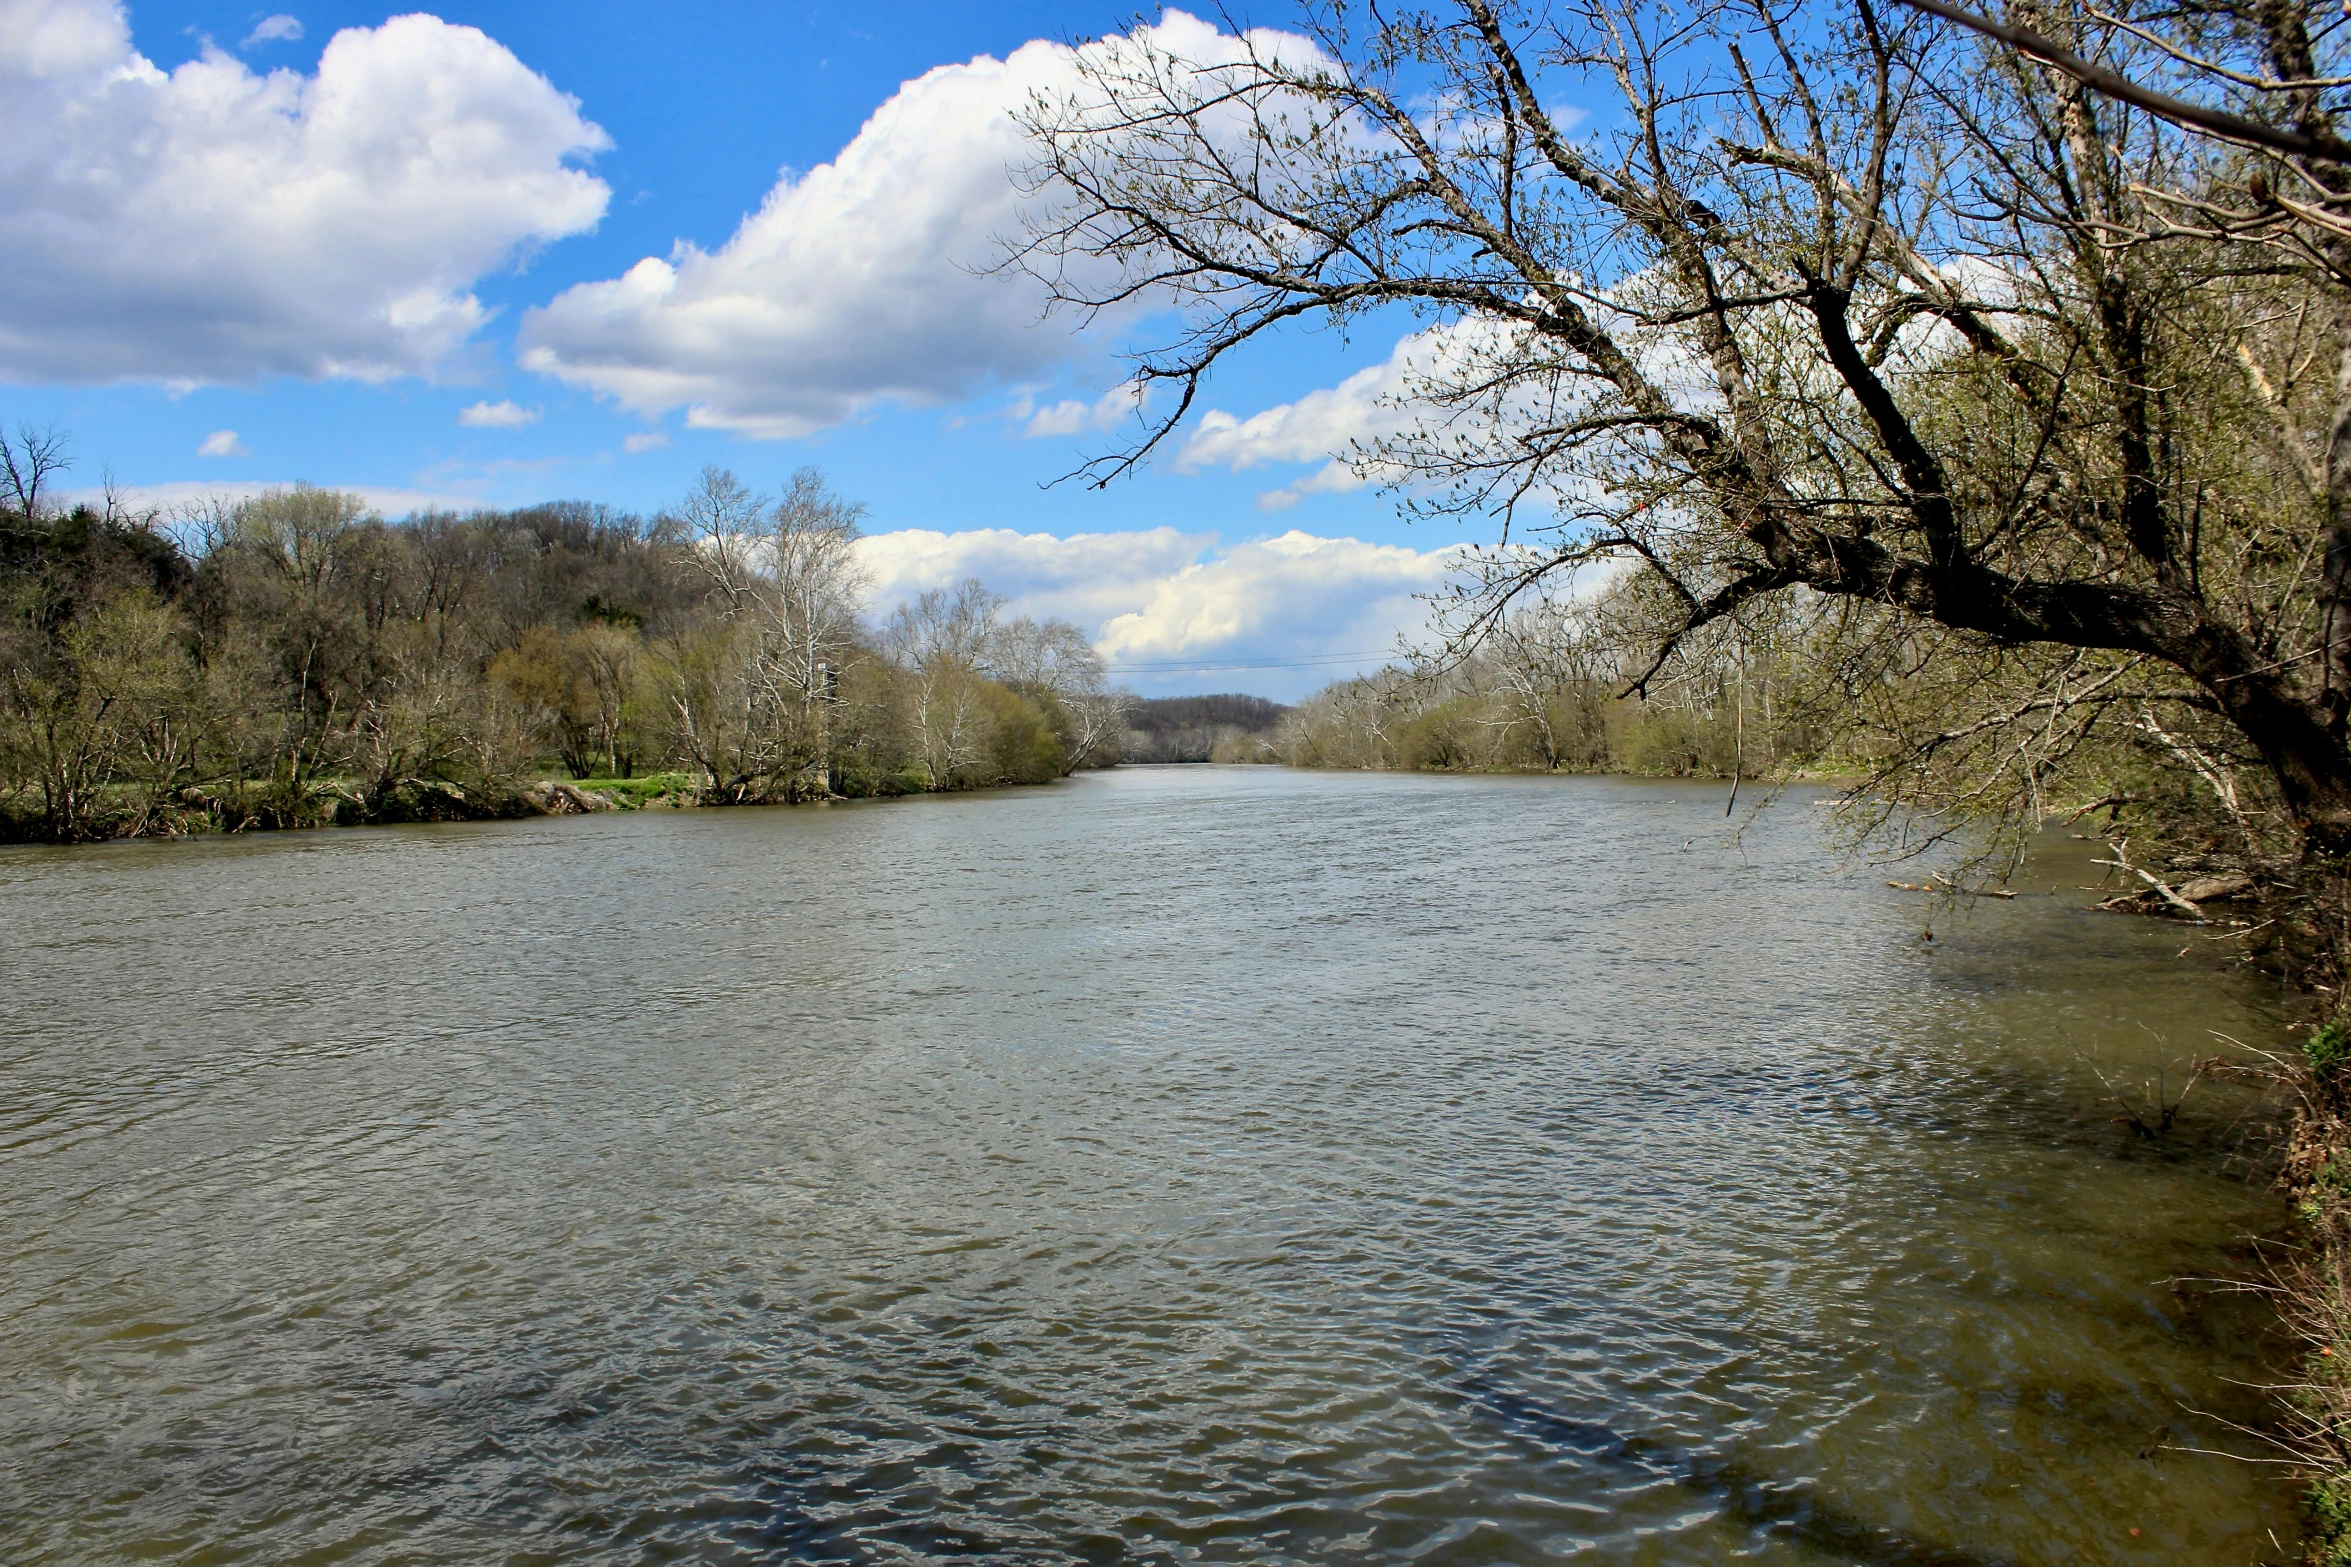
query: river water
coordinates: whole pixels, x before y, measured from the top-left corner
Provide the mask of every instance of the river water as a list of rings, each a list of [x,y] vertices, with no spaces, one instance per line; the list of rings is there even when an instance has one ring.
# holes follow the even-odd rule
[[[2160,1148],[2114,1119],[2222,1033],[2275,1045],[2280,1021],[2199,932],[2082,912],[2079,865],[2044,863],[2031,896],[1950,914],[1839,861],[1801,796],[1729,837],[1719,785],[1134,769],[1037,790],[831,809],[714,811],[0,852],[0,1559],[9,1563],[1284,1562],[2243,1563],[2285,1557],[2292,1500],[2271,1468],[2181,1449],[2262,1450],[2225,1423],[2257,1417],[2259,1313],[2199,1280],[2241,1274],[2277,1203],[2231,1159],[2245,1099],[2202,1085]]]

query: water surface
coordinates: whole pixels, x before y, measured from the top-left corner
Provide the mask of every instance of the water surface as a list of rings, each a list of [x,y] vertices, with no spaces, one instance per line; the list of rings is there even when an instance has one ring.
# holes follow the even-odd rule
[[[2200,932],[2082,913],[2077,866],[2051,861],[2032,896],[1951,918],[1838,862],[1801,798],[1727,839],[1719,786],[1139,769],[1038,790],[836,809],[713,811],[0,853],[0,1560],[14,1564],[848,1562],[2234,1563],[2281,1557],[2292,1513],[2274,1472],[2180,1448],[2259,1452],[2223,1422],[2256,1417],[2257,1315],[2197,1280],[2239,1274],[2276,1204],[2229,1156],[2244,1100],[2200,1086],[2170,1143],[2143,1145],[2116,1110],[2225,1033],[2274,1043],[2278,1022]]]

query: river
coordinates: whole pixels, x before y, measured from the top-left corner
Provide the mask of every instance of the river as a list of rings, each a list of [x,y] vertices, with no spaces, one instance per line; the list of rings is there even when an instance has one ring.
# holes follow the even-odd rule
[[[2259,1417],[2258,1305],[2199,1281],[2241,1275],[2280,1207],[2237,1158],[2245,1095],[2202,1084],[2169,1142],[2147,1145],[2115,1118],[2223,1034],[2276,1045],[2280,1017],[2202,931],[2083,912],[2082,869],[2057,850],[2016,901],[1945,912],[1838,857],[1801,792],[1734,837],[1719,786],[1200,768],[1131,769],[1042,789],[825,809],[727,810],[0,851],[0,1559],[12,1564],[849,1562],[2253,1563],[2292,1541],[2292,1500],[2273,1468],[2183,1450],[2263,1451],[2226,1424]]]

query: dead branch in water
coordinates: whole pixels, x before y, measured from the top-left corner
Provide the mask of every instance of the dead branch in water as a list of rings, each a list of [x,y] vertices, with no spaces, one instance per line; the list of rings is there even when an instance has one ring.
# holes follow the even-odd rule
[[[2140,878],[2166,902],[2200,923],[2206,919],[2201,908],[2160,878],[2130,862],[2127,855],[2128,838],[2108,840],[2108,847],[2115,857],[2110,860],[2092,860],[2093,863],[2123,870]],[[2099,907],[2110,909],[2126,901],[2134,901],[2142,895],[2134,893],[2127,896],[2106,900]]]

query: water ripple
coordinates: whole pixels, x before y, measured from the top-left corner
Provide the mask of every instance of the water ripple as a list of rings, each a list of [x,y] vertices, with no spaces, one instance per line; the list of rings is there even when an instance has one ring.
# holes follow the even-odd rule
[[[2215,1093],[2161,1150],[2126,1140],[2099,1076],[2132,1085],[2202,1049],[2205,1029],[2275,1033],[2254,992],[2066,896],[1985,909],[1920,945],[1915,904],[1833,866],[1800,800],[1726,842],[1717,792],[1596,780],[1433,779],[1157,768],[1006,795],[820,811],[707,812],[0,854],[0,1443],[0,1557],[13,1562],[1491,1562],[1991,1564],[2254,1560],[2291,1511],[2261,1470],[2164,1450],[2242,1441],[2192,1410],[2245,1416],[2257,1331],[2238,1303],[2164,1282],[2227,1272],[2274,1211],[2227,1163],[2240,1103]]]

